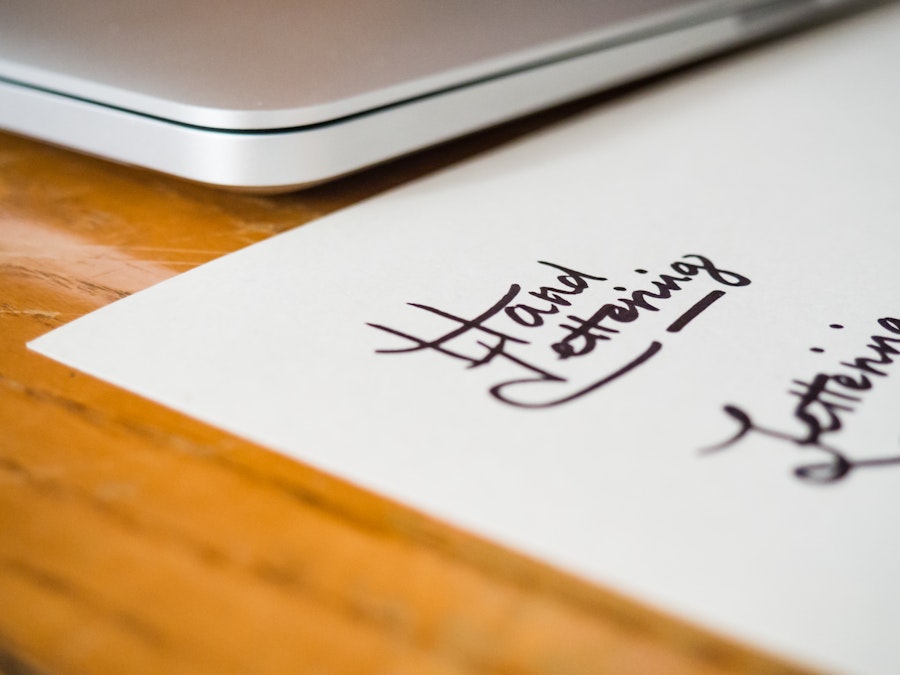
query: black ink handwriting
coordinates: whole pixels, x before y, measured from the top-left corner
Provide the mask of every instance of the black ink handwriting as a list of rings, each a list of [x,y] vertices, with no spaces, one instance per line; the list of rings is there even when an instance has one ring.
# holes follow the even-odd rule
[[[575,391],[567,378],[524,357],[522,352],[535,352],[530,341],[508,331],[497,328],[497,319],[510,319],[517,327],[516,332],[538,328],[597,282],[608,281],[605,277],[589,274],[556,263],[537,261],[559,272],[555,283],[524,294],[519,284],[511,284],[508,291],[488,308],[473,318],[468,318],[421,303],[407,303],[411,306],[450,321],[454,327],[435,338],[424,338],[380,324],[368,323],[372,327],[405,340],[409,343],[397,348],[378,349],[376,353],[406,353],[429,350],[463,361],[469,368],[481,367],[499,360],[520,370],[513,378],[491,386],[488,393],[497,400],[519,408],[548,408],[570,402],[614,382],[647,362],[661,350],[663,345],[659,340],[651,340],[646,347],[622,364],[586,385],[580,385]],[[641,308],[658,311],[646,298],[666,299],[684,283],[705,272],[714,282],[727,286],[745,286],[751,281],[742,275],[719,268],[704,256],[689,253],[670,265],[671,270],[682,276],[663,274],[653,283],[657,291],[635,291],[629,299],[621,300],[627,307],[607,303],[587,321],[572,316],[568,319],[581,324],[580,330],[561,323],[555,327],[570,330],[569,338],[551,345],[559,358],[587,354],[594,346],[576,351],[567,347],[578,331],[581,339],[597,341],[620,331],[599,323],[607,316],[620,323],[635,321]],[[671,333],[678,332],[726,293],[722,289],[708,293],[677,318],[667,329]],[[637,269],[637,273],[646,275],[647,270]],[[619,311],[634,312],[626,316]]]
[[[733,446],[749,434],[754,433],[790,443],[804,449],[813,449],[825,453],[824,461],[816,461],[795,467],[794,473],[797,478],[814,483],[834,483],[858,468],[900,465],[900,455],[855,460],[832,445],[828,439],[843,428],[845,416],[855,411],[862,400],[862,394],[874,388],[871,376],[887,377],[886,366],[891,365],[900,351],[894,344],[900,343],[900,338],[883,335],[872,335],[867,346],[875,355],[860,356],[851,361],[840,362],[842,366],[864,373],[856,375],[845,373],[818,373],[809,382],[793,381],[799,387],[788,392],[799,399],[793,411],[793,417],[800,425],[800,431],[795,433],[776,430],[756,423],[747,412],[735,405],[726,405],[722,410],[738,424],[738,431],[726,441],[705,449],[704,453],[719,451]],[[886,317],[878,320],[879,327],[894,335],[900,335],[900,319]]]
[[[682,290],[681,284],[689,282],[701,272],[706,272],[714,281],[727,286],[744,286],[750,283],[749,279],[737,273],[717,268],[714,263],[704,256],[689,254],[682,257],[699,260],[699,264],[681,260],[670,264],[672,270],[683,276],[674,276],[667,274],[660,274],[659,280],[652,282],[656,292],[649,290],[636,290],[628,297],[619,298],[617,302],[604,304],[586,320],[572,314],[566,317],[575,324],[561,324],[562,328],[568,331],[568,335],[554,344],[553,348],[561,359],[584,355],[592,351],[598,342],[610,339],[610,335],[619,331],[603,324],[607,320],[617,323],[629,323],[638,319],[642,310],[655,312],[659,309],[654,302],[669,299],[673,292]]]

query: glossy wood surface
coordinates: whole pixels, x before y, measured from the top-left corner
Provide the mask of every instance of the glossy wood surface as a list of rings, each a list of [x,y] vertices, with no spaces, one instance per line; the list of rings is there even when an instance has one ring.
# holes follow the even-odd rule
[[[25,342],[86,313],[193,267],[571,114],[578,105],[489,132],[313,190],[276,197],[231,194],[108,163],[12,136],[0,135],[0,673],[553,673],[764,673],[801,672],[782,661],[703,631],[427,517],[29,352]]]

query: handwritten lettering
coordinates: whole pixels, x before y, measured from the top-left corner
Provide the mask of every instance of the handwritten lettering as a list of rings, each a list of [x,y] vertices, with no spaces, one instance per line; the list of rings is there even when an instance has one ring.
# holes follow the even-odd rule
[[[673,292],[683,290],[679,283],[689,282],[702,271],[706,272],[712,279],[721,284],[729,286],[744,286],[750,283],[749,279],[737,273],[719,269],[708,259],[700,255],[690,254],[683,257],[700,260],[700,264],[680,261],[671,264],[671,268],[683,276],[660,275],[659,280],[653,282],[656,292],[645,290],[634,291],[629,298],[619,298],[618,303],[609,303],[602,306],[586,320],[572,315],[567,317],[577,325],[564,324],[560,326],[569,332],[566,337],[553,345],[553,348],[562,359],[589,353],[594,349],[598,341],[611,339],[609,334],[619,332],[615,329],[601,324],[607,320],[618,323],[631,323],[639,318],[641,310],[658,311],[658,306],[647,299],[662,300],[670,299]]]
[[[546,302],[549,306],[545,305],[543,309],[533,307],[522,303],[512,306],[507,306],[504,310],[507,316],[520,325],[528,327],[536,327],[544,324],[543,316],[558,313],[560,306],[570,306],[572,302],[560,296],[565,295],[578,295],[589,287],[589,280],[606,281],[605,277],[600,277],[584,274],[559,265],[543,261],[538,263],[555,268],[566,273],[557,277],[561,285],[567,287],[563,289],[552,287],[541,287],[539,291],[531,291],[530,295]]]
[[[900,319],[885,317],[876,323],[890,335],[872,335],[866,348],[872,351],[849,361],[842,361],[840,365],[859,372],[818,373],[808,381],[794,380],[795,387],[787,392],[799,400],[793,410],[793,419],[799,424],[799,430],[793,432],[777,430],[757,423],[746,411],[735,405],[725,405],[723,411],[737,423],[738,431],[730,438],[704,451],[715,452],[731,447],[750,434],[757,434],[792,444],[801,448],[818,450],[825,455],[821,460],[803,464],[795,468],[794,473],[799,480],[821,484],[833,483],[844,478],[856,469],[900,465],[900,455],[863,459],[853,459],[833,445],[830,439],[843,429],[845,417],[854,412],[863,401],[863,394],[872,390],[875,378],[887,378],[888,368],[900,353]],[[832,328],[843,328],[837,324],[832,324]]]
[[[689,253],[668,267],[680,276],[660,274],[650,290],[636,290],[628,297],[604,304],[585,320],[570,314],[566,318],[570,323],[553,324],[551,320],[606,278],[547,261],[537,262],[558,272],[556,282],[524,293],[522,287],[515,283],[490,307],[471,319],[421,303],[408,303],[413,307],[450,321],[453,327],[438,337],[429,339],[380,324],[370,323],[371,327],[400,338],[410,343],[402,347],[379,349],[377,353],[405,353],[429,350],[463,362],[470,368],[482,367],[492,363],[504,362],[520,372],[520,376],[499,382],[489,388],[490,395],[498,401],[520,408],[548,408],[573,401],[612,383],[650,361],[664,347],[660,339],[650,339],[647,345],[587,384],[575,385],[553,365],[544,365],[532,342],[522,337],[522,330],[563,330],[564,337],[552,343],[550,358],[556,361],[583,356],[593,351],[598,341],[607,340],[621,330],[603,323],[632,324],[646,311],[657,312],[668,299],[686,283],[704,274],[715,283],[732,287],[746,286],[751,280],[740,274],[719,268],[708,257]],[[718,290],[707,294],[673,322],[667,330],[676,333],[725,294]],[[512,325],[497,327],[502,320],[509,320]],[[647,270],[639,269],[635,273],[647,275]]]

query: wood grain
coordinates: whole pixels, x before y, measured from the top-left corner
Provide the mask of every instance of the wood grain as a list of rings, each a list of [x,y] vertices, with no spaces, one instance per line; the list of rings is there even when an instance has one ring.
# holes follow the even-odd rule
[[[26,351],[26,341],[103,305],[205,262],[579,111],[571,106],[306,192],[266,197],[226,193],[111,164],[11,136],[0,136],[0,671],[20,674],[43,673],[760,673],[803,672],[785,662],[701,630],[497,546]]]

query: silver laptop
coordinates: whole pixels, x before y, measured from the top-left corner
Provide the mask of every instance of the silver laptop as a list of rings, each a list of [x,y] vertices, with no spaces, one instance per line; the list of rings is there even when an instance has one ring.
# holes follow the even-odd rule
[[[207,0],[90,0],[0,0],[0,127],[95,155],[209,184],[256,190],[288,189],[320,182],[477,129],[616,85],[815,18],[855,0],[760,0],[691,2],[682,0],[571,0],[554,3],[543,0],[259,0],[247,3],[220,3]]]

